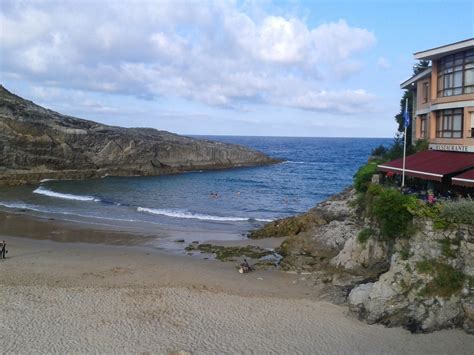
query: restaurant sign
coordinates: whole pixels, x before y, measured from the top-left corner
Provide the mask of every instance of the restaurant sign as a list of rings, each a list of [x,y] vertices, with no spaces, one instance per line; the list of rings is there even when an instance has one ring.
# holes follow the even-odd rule
[[[429,147],[430,150],[450,151],[463,152],[470,152],[474,153],[474,146],[459,145],[447,144],[430,144]]]

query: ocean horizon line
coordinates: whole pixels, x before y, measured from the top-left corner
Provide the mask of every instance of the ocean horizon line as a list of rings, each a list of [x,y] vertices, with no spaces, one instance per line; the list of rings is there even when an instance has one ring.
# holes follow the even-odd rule
[[[175,133],[183,136],[192,137],[238,137],[261,138],[314,138],[347,139],[392,139],[395,137],[355,137],[333,136],[287,136],[265,135],[243,135],[221,134],[197,134]]]

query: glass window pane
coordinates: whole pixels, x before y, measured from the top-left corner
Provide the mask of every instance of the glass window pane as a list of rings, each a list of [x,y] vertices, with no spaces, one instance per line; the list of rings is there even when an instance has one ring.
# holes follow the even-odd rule
[[[452,75],[448,74],[444,76],[444,88],[448,88],[452,87],[451,82],[451,76]]]
[[[458,131],[462,130],[462,120],[461,116],[457,115],[453,117],[453,130]]]
[[[453,132],[453,138],[461,138],[461,132]]]
[[[446,116],[443,122],[443,130],[447,130],[449,126],[449,122],[447,118]]]
[[[466,70],[464,74],[464,85],[474,85],[474,69],[468,69],[470,70]]]
[[[461,87],[462,85],[462,72],[455,72],[454,75],[454,87]]]

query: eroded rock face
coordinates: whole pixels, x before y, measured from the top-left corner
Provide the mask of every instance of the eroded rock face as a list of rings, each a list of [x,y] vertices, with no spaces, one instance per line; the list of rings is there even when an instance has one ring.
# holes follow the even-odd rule
[[[406,239],[387,240],[381,237],[377,224],[370,220],[358,217],[351,203],[354,199],[354,191],[349,189],[319,204],[305,214],[273,222],[257,232],[258,237],[289,236],[281,245],[279,252],[283,256],[280,269],[306,273],[305,277],[316,285],[324,285],[331,301],[339,303],[347,301],[351,310],[368,323],[381,323],[388,326],[402,326],[414,332],[425,332],[452,327],[463,327],[467,333],[474,333],[474,225],[452,225],[448,230],[437,230],[430,219],[415,219],[414,234]],[[367,238],[360,237],[364,229],[371,230]]]
[[[146,128],[120,128],[59,114],[16,96],[0,86],[0,184],[15,184],[38,181],[45,178],[67,178],[78,179],[111,175],[157,175],[197,169],[213,169],[266,164],[277,162],[261,153],[240,146],[189,138],[167,132]]]
[[[353,209],[349,206],[354,197],[354,190],[347,189],[341,193],[333,196],[329,199],[320,203],[308,212],[302,215],[272,222],[261,229],[251,233],[250,237],[258,238],[280,236],[290,236],[282,244],[279,250],[283,258],[281,265],[283,269],[301,271],[315,271],[329,266],[329,260],[335,256],[343,248],[346,241],[356,235],[360,228],[354,219]]]
[[[348,298],[350,308],[371,324],[377,322],[392,326],[403,326],[415,332],[426,332],[456,326],[463,326],[468,333],[474,333],[474,299],[472,291],[474,252],[471,230],[472,226],[459,225],[448,230],[435,230],[430,220],[419,220],[417,233],[408,240],[398,241],[395,247],[399,252],[394,253],[391,258],[390,269],[374,283],[359,285],[352,290]]]
[[[341,268],[350,273],[356,275],[369,273],[377,274],[388,269],[390,252],[388,244],[376,238],[370,238],[367,242],[362,243],[357,240],[357,230],[353,230],[350,237],[344,245],[344,248],[340,251],[338,255],[331,260],[331,265]]]

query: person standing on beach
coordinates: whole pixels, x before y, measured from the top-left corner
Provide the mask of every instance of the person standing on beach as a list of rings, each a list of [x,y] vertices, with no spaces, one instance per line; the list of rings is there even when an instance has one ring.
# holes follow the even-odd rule
[[[6,257],[6,242],[3,240],[0,244],[0,258],[1,258],[5,259]]]

